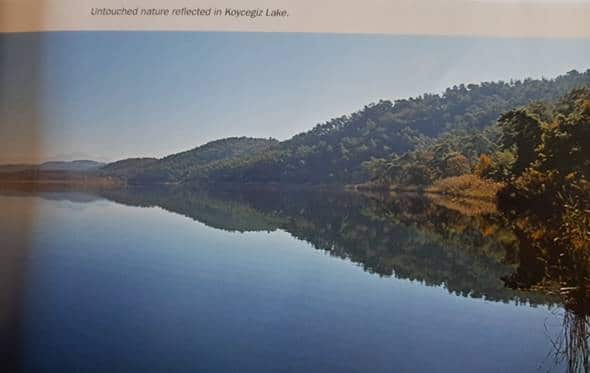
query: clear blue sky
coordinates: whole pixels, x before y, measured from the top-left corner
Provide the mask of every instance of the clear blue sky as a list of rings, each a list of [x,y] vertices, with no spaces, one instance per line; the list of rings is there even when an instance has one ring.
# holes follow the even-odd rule
[[[419,95],[426,92],[439,92],[454,84],[533,77],[553,77],[573,69],[583,71],[590,68],[590,39],[514,39],[312,34],[132,32],[67,32],[67,33],[0,34],[0,150],[0,162],[24,162],[31,158],[26,143],[31,137],[38,136],[41,160],[90,158],[112,160],[133,156],[160,156],[191,148],[217,138],[241,135],[285,139],[328,119],[355,111],[371,102]]]

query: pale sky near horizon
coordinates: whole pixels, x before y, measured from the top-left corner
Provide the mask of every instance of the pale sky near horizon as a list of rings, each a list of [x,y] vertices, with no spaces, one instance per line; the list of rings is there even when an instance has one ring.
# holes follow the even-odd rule
[[[34,159],[53,160],[91,159],[110,161],[133,156],[161,156],[195,147],[215,139],[231,136],[274,137],[282,140],[334,117],[353,112],[372,102],[418,95],[428,92],[437,93],[454,84],[542,77],[551,78],[573,69],[584,71],[590,67],[590,39],[527,39],[364,35],[182,32],[55,32],[57,33],[0,34],[0,163],[28,162]],[[34,158],[28,147],[33,137],[38,139],[39,146]]]

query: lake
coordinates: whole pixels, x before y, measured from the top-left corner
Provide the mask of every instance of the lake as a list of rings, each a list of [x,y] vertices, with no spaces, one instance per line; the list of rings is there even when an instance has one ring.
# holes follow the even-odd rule
[[[511,236],[498,217],[464,213],[418,196],[399,196],[386,200],[343,192],[294,190],[238,191],[205,191],[175,188],[78,192],[30,192],[14,191],[0,193],[2,261],[1,324],[5,371],[44,372],[505,372],[561,371],[564,367],[553,359],[553,341],[561,334],[563,311],[555,300],[539,294],[508,289],[501,279],[515,270]]]

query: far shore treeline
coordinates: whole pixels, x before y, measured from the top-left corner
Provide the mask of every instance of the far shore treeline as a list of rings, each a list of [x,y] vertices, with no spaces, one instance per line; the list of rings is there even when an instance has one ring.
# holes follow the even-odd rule
[[[37,166],[0,166],[0,180],[4,182],[56,182],[72,180],[83,182],[118,185],[187,184],[220,183],[334,185],[353,185],[359,188],[376,189],[408,188],[486,196],[499,191],[506,201],[519,202],[528,198],[547,201],[547,196],[566,184],[585,189],[589,171],[588,99],[590,90],[590,70],[581,73],[574,70],[553,79],[529,79],[504,82],[487,82],[449,87],[441,94],[425,94],[419,97],[369,104],[360,111],[333,119],[284,141],[243,137],[221,139],[189,150],[162,158],[133,158],[105,164],[90,161],[50,162]]]
[[[431,191],[468,192],[477,195],[500,191],[500,195],[517,202],[527,198],[544,199],[563,183],[584,189],[589,170],[588,100],[590,89],[590,69],[583,73],[572,71],[552,79],[529,79],[505,82],[488,82],[450,87],[441,94],[425,94],[419,97],[369,104],[360,111],[333,119],[284,141],[243,137],[226,138],[162,158],[133,158],[105,164],[90,161],[50,162],[37,166],[0,166],[0,181],[66,181],[70,179],[95,181],[101,177],[114,185],[233,183],[264,184],[346,185],[369,189],[426,188]]]
[[[590,173],[590,117],[588,113],[590,93],[590,69],[582,73],[573,70],[553,79],[529,79],[504,82],[487,82],[449,87],[441,94],[425,94],[418,97],[370,104],[357,112],[332,119],[286,141],[240,137],[217,140],[187,151],[160,158],[133,158],[105,164],[90,161],[64,162],[50,162],[37,166],[0,166],[0,182],[46,182],[107,185],[198,184],[224,183],[241,184],[269,184],[345,185],[368,189],[425,189],[432,192],[468,194],[474,197],[493,197],[498,193],[502,207],[536,204],[561,208],[563,199],[571,198],[588,202],[588,181]]]
[[[578,128],[555,123],[573,115],[581,115],[584,122],[583,106],[590,86],[590,69],[583,73],[574,71],[550,80],[532,80],[461,85],[449,88],[442,94],[428,94],[415,98],[371,104],[352,114],[333,119],[282,142],[273,139],[231,138],[214,141],[194,149],[158,159],[152,158],[128,159],[106,165],[98,169],[99,175],[114,177],[128,184],[197,183],[267,183],[321,185],[360,185],[371,188],[412,187],[425,187],[450,177],[472,175],[495,183],[481,185],[493,187],[524,175],[530,179],[532,170],[539,170],[539,162],[545,162],[545,167],[559,168],[560,162],[579,169],[577,179],[585,175],[588,150],[586,133],[570,133]],[[572,137],[581,142],[578,147],[562,139]],[[551,134],[552,144],[541,144],[542,139],[548,140]],[[458,183],[471,184],[459,179]]]

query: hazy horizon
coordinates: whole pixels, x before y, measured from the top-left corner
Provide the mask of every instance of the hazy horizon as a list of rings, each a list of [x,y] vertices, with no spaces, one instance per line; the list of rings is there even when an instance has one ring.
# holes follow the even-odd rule
[[[522,39],[362,35],[186,32],[55,32],[0,35],[0,50],[5,58],[0,59],[0,163],[30,163],[34,161],[89,159],[105,162],[131,157],[159,157],[185,150],[225,137],[241,136],[285,139],[335,117],[354,112],[373,102],[419,96],[425,93],[440,93],[452,85],[527,78],[551,78],[575,69],[581,72],[590,67],[590,47],[587,39]],[[38,151],[32,156],[29,148],[31,143],[38,144]]]

